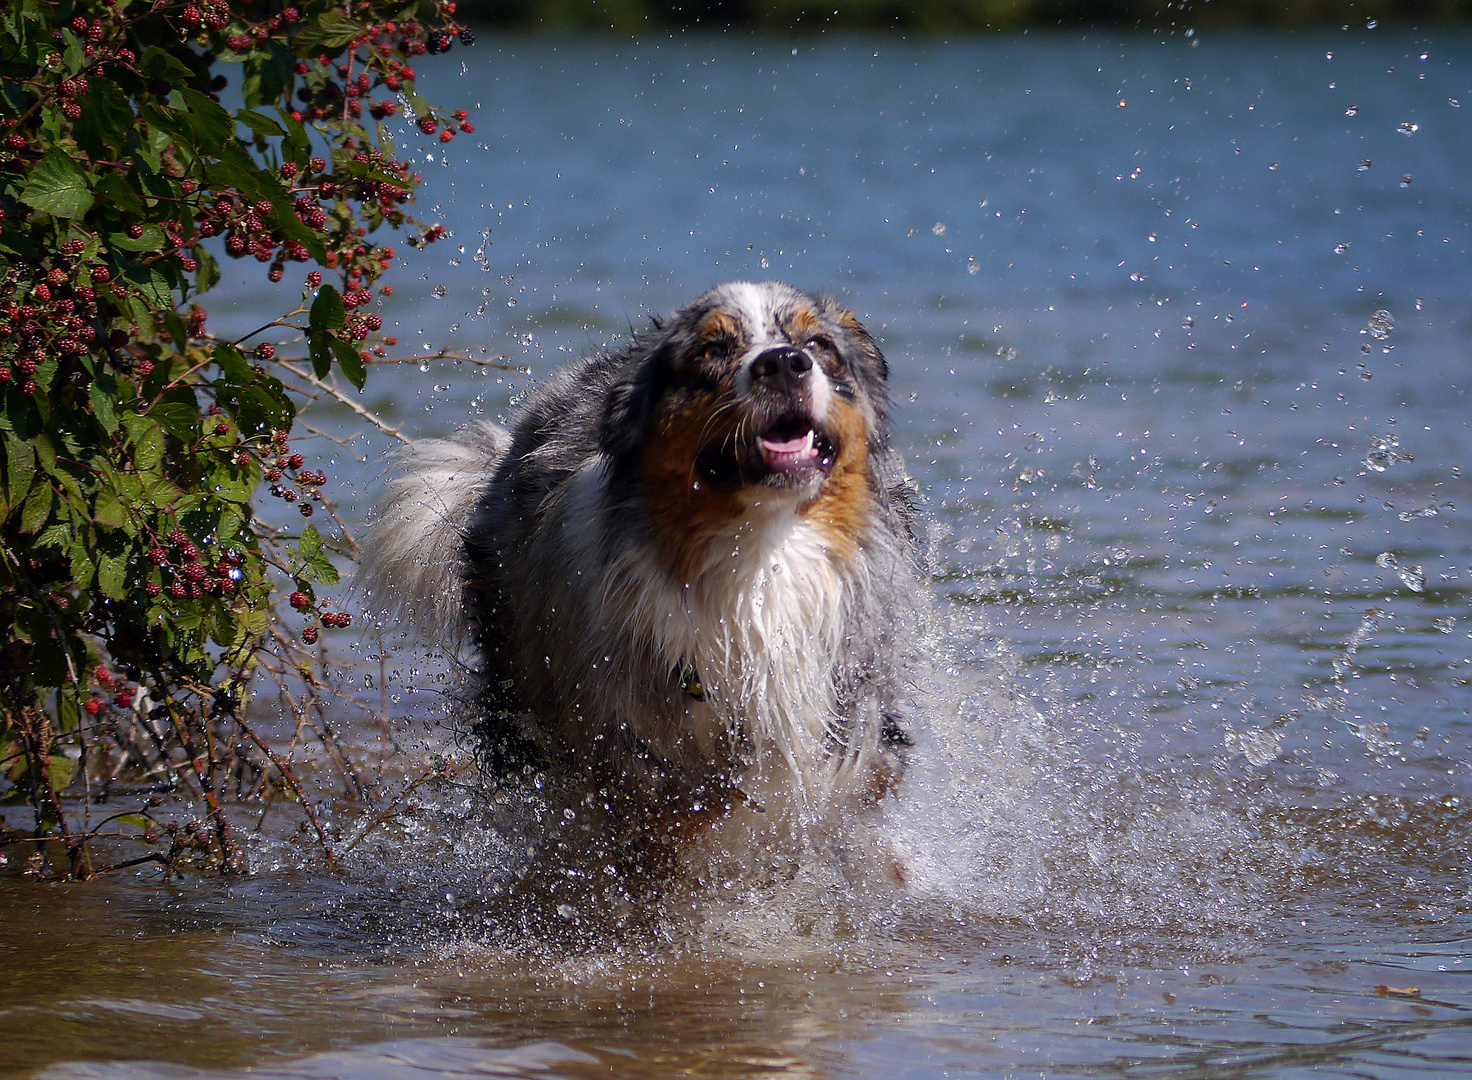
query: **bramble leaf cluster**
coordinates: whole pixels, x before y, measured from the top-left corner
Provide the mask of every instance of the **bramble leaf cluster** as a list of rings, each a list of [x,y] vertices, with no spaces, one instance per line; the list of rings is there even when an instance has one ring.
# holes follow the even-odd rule
[[[98,869],[67,805],[85,780],[87,796],[164,787],[192,795],[203,808],[198,828],[156,829],[147,812],[132,817],[145,840],[170,836],[169,863],[195,855],[227,869],[239,860],[220,790],[240,747],[258,744],[257,772],[273,768],[269,747],[246,727],[244,707],[278,600],[287,590],[304,624],[294,644],[316,645],[319,629],[348,625],[347,613],[325,610],[314,589],[338,581],[326,539],[310,523],[294,538],[257,517],[261,488],[309,516],[327,506],[320,491],[328,478],[291,447],[300,401],[293,371],[363,387],[370,362],[392,346],[378,311],[397,252],[379,238],[400,229],[416,247],[445,235],[409,214],[420,179],[392,141],[391,117],[409,121],[412,135],[448,141],[474,125],[432,106],[417,94],[415,62],[473,40],[446,0],[279,3],[274,0],[11,0],[0,19],[0,625],[10,628],[0,646],[0,800],[30,807],[34,822],[9,837],[61,838],[75,875]],[[282,315],[243,340],[218,339],[201,299],[221,278],[220,259],[252,260],[283,292]],[[276,353],[283,332],[301,343],[301,369]]]

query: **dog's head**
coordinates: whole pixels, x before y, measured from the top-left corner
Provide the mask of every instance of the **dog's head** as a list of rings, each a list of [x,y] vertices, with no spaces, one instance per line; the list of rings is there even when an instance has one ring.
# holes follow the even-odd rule
[[[774,512],[795,512],[813,521],[837,548],[851,548],[874,501],[869,457],[887,438],[887,364],[875,343],[853,314],[828,297],[808,295],[782,283],[734,283],[712,289],[636,344],[636,363],[612,393],[602,435],[603,448],[629,478],[636,477],[664,545],[685,571],[705,540],[728,533],[743,521]]]

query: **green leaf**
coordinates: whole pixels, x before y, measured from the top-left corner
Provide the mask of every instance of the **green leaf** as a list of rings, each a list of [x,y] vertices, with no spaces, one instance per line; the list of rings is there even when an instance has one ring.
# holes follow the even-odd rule
[[[208,291],[219,282],[221,275],[219,264],[213,256],[202,247],[195,249],[195,256],[198,266],[195,276],[196,287],[200,293]]]
[[[344,374],[355,387],[360,390],[364,387],[366,379],[366,366],[359,351],[352,343],[340,338],[332,338],[331,343],[333,351]]]
[[[121,528],[126,525],[128,518],[127,512],[113,490],[105,486],[98,492],[93,511],[93,518],[100,525],[115,528]]]
[[[139,288],[146,302],[157,308],[172,308],[174,304],[170,280],[155,266],[136,263],[125,268],[124,276]]]
[[[92,207],[94,200],[83,173],[66,152],[58,148],[52,150],[31,167],[28,180],[20,194],[21,200],[34,208],[62,218],[79,219]]]
[[[337,330],[343,326],[345,319],[345,307],[338,291],[330,283],[321,287],[318,294],[311,307],[309,317],[309,328],[314,331]]]
[[[147,411],[149,416],[163,426],[166,431],[185,442],[193,440],[198,434],[200,419],[199,411],[196,405],[187,402],[174,400],[164,400]]]
[[[107,433],[111,434],[116,431],[118,424],[112,400],[113,395],[102,384],[100,380],[92,384],[89,395],[93,411],[99,422]]]
[[[322,542],[319,530],[312,524],[307,524],[303,530],[297,546],[299,556],[305,562],[309,562],[316,558],[321,557],[322,551]]]
[[[228,142],[233,141],[235,125],[230,113],[221,105],[195,90],[184,88],[177,91],[187,106],[190,125],[201,145],[209,152],[220,152]]]
[[[255,372],[250,366],[237,346],[225,342],[216,346],[213,359],[220,368],[225,380],[230,383],[240,385],[248,385],[255,377]]]
[[[53,790],[59,793],[65,790],[70,784],[76,769],[77,762],[65,754],[57,752],[52,754],[48,760],[47,775]]]
[[[118,249],[134,252],[152,252],[160,250],[164,245],[164,234],[159,226],[152,224],[145,226],[141,236],[135,239],[123,232],[107,233],[107,244]]]
[[[130,430],[134,436],[134,461],[137,468],[144,471],[156,468],[162,460],[165,452],[166,442],[164,431],[158,424],[140,417],[137,423],[130,425]]]
[[[36,469],[34,453],[30,443],[8,437],[5,441],[6,465],[6,476],[8,500],[12,507],[20,505],[30,490]]]
[[[49,436],[43,432],[38,434],[33,440],[31,444],[35,452],[37,465],[40,470],[47,473],[53,473],[56,469],[56,452]]]
[[[142,214],[144,207],[142,200],[122,174],[114,171],[108,171],[98,180],[95,190],[97,196],[116,210],[129,215]]]
[[[326,333],[308,334],[309,346],[309,353],[315,373],[318,378],[324,378],[329,374],[331,367],[330,335]]]
[[[54,494],[49,484],[41,483],[33,488],[23,507],[20,526],[22,531],[28,533],[36,532],[49,519],[54,499]]]
[[[256,52],[247,59],[242,84],[243,99],[248,106],[266,105],[279,102],[292,85],[294,77],[294,57],[285,43],[273,38],[261,43]]]
[[[328,11],[301,29],[294,43],[296,54],[300,56],[309,56],[324,48],[330,50],[340,48],[365,32],[367,28],[363,24],[350,19],[336,11]]]
[[[80,119],[74,124],[74,134],[80,147],[92,158],[104,158],[110,155],[136,121],[132,105],[128,97],[114,81],[92,75],[88,91],[77,101],[82,110]]]
[[[102,555],[98,561],[97,585],[106,596],[113,599],[122,599],[125,590],[127,561],[121,556]]]
[[[257,135],[268,138],[276,137],[285,138],[286,132],[277,122],[261,113],[246,109],[238,111],[235,115],[236,120]]]
[[[191,68],[171,54],[156,46],[149,46],[138,60],[138,69],[143,75],[151,80],[168,84],[180,84],[192,81],[196,74]]]

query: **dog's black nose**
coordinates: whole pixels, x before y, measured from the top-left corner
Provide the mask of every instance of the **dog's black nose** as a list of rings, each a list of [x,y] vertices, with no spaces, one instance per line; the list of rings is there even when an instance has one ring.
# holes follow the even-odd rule
[[[752,363],[753,381],[770,380],[783,386],[794,386],[804,379],[813,366],[811,357],[804,352],[791,346],[785,345],[770,349],[758,355]]]

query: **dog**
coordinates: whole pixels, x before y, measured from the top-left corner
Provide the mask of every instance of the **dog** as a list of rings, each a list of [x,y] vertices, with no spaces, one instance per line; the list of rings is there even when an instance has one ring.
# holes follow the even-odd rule
[[[488,759],[504,772],[526,763],[638,808],[713,813],[876,803],[899,782],[912,742],[906,714],[923,582],[917,555],[918,492],[891,437],[887,363],[874,339],[850,309],[782,283],[729,282],[712,289],[667,320],[656,319],[623,347],[590,354],[528,396],[503,425],[475,422],[448,439],[418,441],[403,452],[366,540],[361,574],[372,606],[408,617],[432,641],[474,641],[481,659],[476,729]]]

